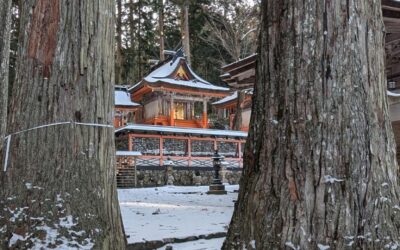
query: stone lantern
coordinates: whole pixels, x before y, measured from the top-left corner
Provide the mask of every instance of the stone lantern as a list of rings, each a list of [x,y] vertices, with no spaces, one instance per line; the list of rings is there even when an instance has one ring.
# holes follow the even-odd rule
[[[223,194],[227,194],[227,190],[226,192],[225,187],[222,183],[219,177],[219,172],[221,169],[222,160],[225,158],[219,154],[218,151],[219,150],[216,150],[212,158],[213,159],[214,177],[212,182],[210,186],[209,187],[209,191],[206,193],[209,194],[219,194],[217,195]]]
[[[172,185],[174,184],[173,167],[174,164],[172,160],[168,156],[167,160],[165,160],[163,165],[166,167],[166,184],[168,185]]]

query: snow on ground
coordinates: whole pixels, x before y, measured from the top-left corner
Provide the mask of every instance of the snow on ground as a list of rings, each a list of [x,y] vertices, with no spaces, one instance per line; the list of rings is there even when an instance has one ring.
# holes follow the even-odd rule
[[[182,243],[168,244],[165,246],[158,249],[159,250],[165,250],[166,246],[172,246],[174,250],[220,250],[224,241],[225,237],[223,238],[212,239],[206,240],[201,240],[189,242]]]
[[[159,240],[167,238],[180,238],[220,232],[226,232],[233,212],[234,205],[233,201],[237,199],[237,193],[232,191],[238,190],[239,185],[227,185],[226,188],[228,195],[207,195],[208,186],[189,187],[175,186],[168,186],[153,188],[123,189],[118,190],[119,199],[125,231],[128,236],[128,243],[140,242],[154,240]],[[205,242],[212,244],[207,246],[207,250],[214,244],[219,245],[214,249],[220,249],[223,239],[218,240],[201,240],[190,243],[186,243],[174,244],[174,249],[189,249],[190,244],[195,244],[194,249],[201,249]]]

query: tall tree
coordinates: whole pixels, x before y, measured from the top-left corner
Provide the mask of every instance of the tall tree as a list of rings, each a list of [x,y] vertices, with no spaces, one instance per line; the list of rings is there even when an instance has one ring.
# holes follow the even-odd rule
[[[163,0],[158,0],[158,6],[159,10],[158,14],[159,22],[159,31],[160,55],[160,61],[164,61],[165,60],[164,51],[165,47],[164,38],[164,5]]]
[[[257,74],[249,136],[245,149],[243,177],[240,184],[239,196],[223,249],[329,249],[371,249],[398,248],[400,226],[398,168],[395,156],[394,141],[388,111],[384,67],[383,26],[380,1],[362,0],[314,1],[262,0],[262,17]]]
[[[221,64],[226,64],[227,60],[228,62],[237,61],[255,53],[257,44],[257,38],[259,23],[259,4],[249,4],[248,2],[227,0],[220,0],[214,5],[210,5],[206,23],[203,28],[203,33],[201,39],[207,44],[216,48],[219,52],[219,57],[217,57]],[[243,89],[238,89],[238,97],[236,103],[236,109],[233,124],[233,130],[240,130],[242,125],[242,104],[245,94]]]
[[[9,73],[10,44],[11,34],[11,0],[5,0],[0,3],[0,27],[3,27],[0,31],[0,162],[2,159],[2,151],[3,139],[6,133],[7,114],[8,100]],[[0,167],[3,165],[0,163]]]
[[[0,249],[66,248],[124,249],[126,243],[124,236],[117,198],[114,163],[114,131],[112,124],[114,65],[114,47],[115,39],[114,14],[115,8],[113,0],[86,1],[33,0],[21,1],[21,29],[19,55],[16,77],[11,103],[10,123],[8,130],[11,134],[6,171],[0,174]]]
[[[116,11],[117,9],[116,18],[116,53],[115,74],[115,83],[120,85],[123,81],[123,77],[122,77],[124,61],[123,55],[122,38],[122,21],[123,17],[122,6],[122,0],[116,0]]]
[[[156,28],[158,20],[152,17],[156,15],[158,1],[146,0],[141,0],[137,1],[133,0],[129,0],[125,2],[123,9],[126,9],[127,16],[123,22],[123,26],[126,26],[129,31],[126,35],[128,42],[124,50],[125,65],[124,66],[126,82],[135,83],[141,80],[145,74],[147,74],[151,66],[148,61],[154,57],[158,58],[158,52],[159,48],[158,44],[158,37]]]
[[[208,9],[207,21],[203,27],[201,38],[207,43],[219,49],[220,51],[220,60],[225,64],[227,59],[229,62],[236,61],[255,53],[257,44],[257,32],[259,25],[259,4],[250,4],[246,2],[227,0],[220,0],[218,6],[210,5]],[[222,5],[222,10],[220,5]]]
[[[189,22],[189,2],[188,0],[184,0],[181,5],[181,24],[182,44],[186,55],[187,61],[190,65],[191,64],[191,60],[190,41]]]

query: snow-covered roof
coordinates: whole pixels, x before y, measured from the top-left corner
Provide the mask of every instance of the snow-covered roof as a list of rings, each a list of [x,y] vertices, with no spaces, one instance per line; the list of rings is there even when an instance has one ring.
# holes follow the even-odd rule
[[[223,67],[223,69],[233,65],[236,64],[241,63],[241,62],[251,58],[254,57],[258,56],[257,55],[257,53],[253,53],[255,54],[251,54],[251,55],[239,60],[223,66],[222,69]]]
[[[135,151],[116,151],[116,155],[119,156],[140,156],[142,155],[141,152]]]
[[[150,83],[160,83],[162,82],[180,86],[195,88],[222,91],[229,91],[229,88],[222,87],[214,85],[205,80],[199,76],[191,69],[189,65],[187,65],[186,61],[183,57],[175,58],[175,61],[169,61],[164,64],[147,75],[144,79],[145,82]],[[193,79],[186,80],[182,79],[174,79],[169,76],[174,73],[181,63],[185,65],[189,72],[193,77]],[[130,90],[134,89],[144,82],[142,81],[128,89]]]
[[[212,104],[212,105],[216,105],[226,103],[234,100],[238,97],[238,93],[236,90],[232,95],[228,96],[217,101],[213,103]],[[254,94],[253,93],[253,88],[251,88],[243,90],[245,94],[250,95]]]
[[[162,80],[162,81],[167,83],[182,86],[196,88],[205,89],[216,90],[229,91],[229,88],[221,87],[210,84],[208,84],[201,82],[193,80],[185,81],[187,80],[178,80],[167,78],[166,78]],[[159,79],[149,78],[145,78],[147,82],[154,82],[154,83],[159,81]]]
[[[238,97],[238,94],[236,90],[232,95],[228,96],[217,101],[211,104],[216,105],[228,102],[234,100]]]
[[[136,103],[131,101],[130,96],[128,92],[123,90],[115,90],[115,106],[128,106],[133,107],[140,106],[140,104]]]
[[[149,125],[145,125],[135,124],[133,125],[128,125],[122,128],[116,129],[115,133],[118,133],[126,131],[145,131],[149,132],[168,133],[192,134],[199,135],[213,136],[224,137],[240,137],[247,138],[247,132],[228,130],[203,129],[199,128],[189,128],[175,127],[165,126]]]

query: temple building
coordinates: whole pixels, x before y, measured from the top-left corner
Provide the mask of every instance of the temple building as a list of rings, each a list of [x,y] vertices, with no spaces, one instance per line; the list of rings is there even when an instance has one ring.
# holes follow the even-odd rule
[[[223,81],[229,85],[232,89],[236,90],[233,94],[213,103],[213,106],[219,110],[218,115],[221,118],[229,118],[229,128],[234,129],[234,120],[236,115],[241,115],[239,129],[248,132],[251,114],[251,107],[253,88],[255,81],[255,71],[257,54],[252,55],[222,67],[224,74],[220,76]],[[238,102],[240,102],[240,114],[238,111]],[[240,101],[237,99],[240,98]]]
[[[251,115],[251,98],[255,81],[257,55],[255,54],[222,67],[223,74],[221,78],[230,88],[223,87],[212,84],[198,76],[187,63],[182,53],[177,52],[175,56],[159,64],[145,77],[138,83],[129,88],[120,86],[116,88],[116,100],[115,117],[117,157],[117,168],[122,181],[128,186],[137,181],[139,171],[164,171],[168,163],[182,170],[212,170],[212,156],[216,148],[225,157],[224,161],[231,169],[240,169],[243,165],[243,150]],[[382,9],[386,31],[386,65],[390,114],[397,144],[398,159],[400,159],[400,59],[400,2],[388,0],[383,2]],[[229,126],[227,130],[210,129],[211,125],[208,112],[211,110],[210,103],[220,118],[227,119]],[[235,131],[233,121],[238,113],[242,116],[239,131]],[[134,159],[135,164],[134,172],[130,163],[128,159]],[[152,173],[151,179],[156,179],[157,174]]]
[[[217,86],[208,82],[197,75],[194,72],[183,57],[176,56],[162,63],[141,81],[129,89],[133,101],[140,102],[143,106],[143,113],[140,123],[152,125],[172,126],[198,128],[208,128],[208,104],[212,98],[223,98],[230,94],[230,88]]]
[[[177,53],[176,55],[159,64],[146,76],[138,83],[128,88],[122,86],[116,87],[115,102],[115,116],[117,160],[117,175],[118,185],[126,187],[138,183],[137,173],[141,171],[164,171],[166,166],[171,163],[175,168],[207,171],[211,173],[213,164],[212,157],[217,149],[225,157],[224,161],[228,168],[240,169],[242,165],[242,157],[244,145],[248,132],[212,129],[213,125],[208,113],[216,109],[211,106],[211,103],[224,98],[232,94],[230,88],[215,85],[204,80],[194,72],[182,54]],[[155,173],[152,179],[160,175]]]
[[[122,86],[115,86],[115,96],[114,119],[114,127],[117,128],[125,126],[129,124],[135,124],[138,119],[138,114],[140,113],[141,105],[137,103],[131,101],[130,95],[126,87]]]
[[[234,125],[234,119],[237,113],[238,90],[232,94],[211,104],[218,109],[218,116],[224,119],[228,119],[229,123],[229,129],[233,129]],[[244,94],[244,98],[240,104],[241,112],[241,118],[240,131],[248,131],[249,127],[250,120],[251,114],[251,105],[253,90],[253,88],[243,90]]]

